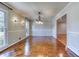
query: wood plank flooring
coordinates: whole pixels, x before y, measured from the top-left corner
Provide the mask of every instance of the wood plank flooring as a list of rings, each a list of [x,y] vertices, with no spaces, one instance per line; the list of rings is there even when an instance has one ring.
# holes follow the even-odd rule
[[[47,36],[38,36],[36,37],[29,37],[29,38],[22,41],[18,43],[4,51],[5,52],[0,53],[0,57],[69,57],[68,53],[67,52],[66,50],[65,52],[65,47],[61,42],[56,40],[55,38]]]
[[[60,34],[58,35],[58,39],[62,44],[66,45],[67,38],[66,34]]]

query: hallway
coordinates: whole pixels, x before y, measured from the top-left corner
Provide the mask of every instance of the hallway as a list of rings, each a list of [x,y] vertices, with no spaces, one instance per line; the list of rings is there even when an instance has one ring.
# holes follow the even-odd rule
[[[55,41],[57,40],[52,37],[50,37],[46,36],[48,37],[40,36],[38,37],[31,37],[20,42],[14,45],[6,50],[0,54],[0,58],[2,56],[9,57],[18,56],[16,57],[20,56],[18,57],[22,56],[21,57],[23,56],[28,57],[26,56],[30,57],[28,56],[35,57],[49,57],[47,56],[52,57],[52,56],[55,57],[68,57],[69,56],[65,50],[65,48],[63,44],[61,42],[57,41]]]

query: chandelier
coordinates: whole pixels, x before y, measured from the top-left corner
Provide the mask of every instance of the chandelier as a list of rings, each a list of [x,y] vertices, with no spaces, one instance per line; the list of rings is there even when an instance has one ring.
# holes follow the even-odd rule
[[[41,12],[38,12],[38,19],[36,19],[36,23],[39,24],[43,24],[43,21],[41,19]]]

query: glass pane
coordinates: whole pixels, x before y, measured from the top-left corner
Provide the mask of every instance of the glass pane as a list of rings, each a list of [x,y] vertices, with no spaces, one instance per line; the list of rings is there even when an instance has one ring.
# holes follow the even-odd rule
[[[3,28],[4,26],[4,12],[0,11],[0,28]]]
[[[4,12],[0,11],[0,47],[3,47],[5,38],[5,28],[4,23],[5,25],[4,20]]]

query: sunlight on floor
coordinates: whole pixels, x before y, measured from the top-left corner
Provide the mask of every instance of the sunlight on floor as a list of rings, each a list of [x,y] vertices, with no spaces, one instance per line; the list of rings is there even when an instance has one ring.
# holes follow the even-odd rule
[[[27,41],[26,45],[25,43],[25,47],[24,51],[25,51],[24,55],[26,55],[26,56],[30,54],[29,51],[30,45],[29,47],[29,42]]]
[[[58,56],[60,57],[63,57],[63,54],[61,53],[60,52]]]

